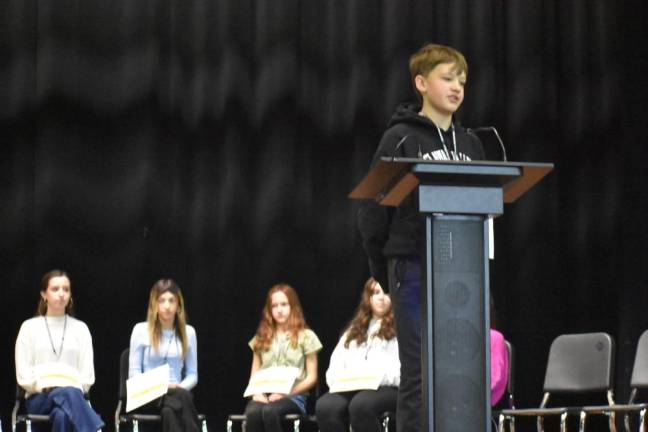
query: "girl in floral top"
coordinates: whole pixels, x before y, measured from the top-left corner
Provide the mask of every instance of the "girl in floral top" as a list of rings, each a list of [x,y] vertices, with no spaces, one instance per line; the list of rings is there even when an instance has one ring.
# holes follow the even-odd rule
[[[317,383],[317,354],[322,346],[317,336],[306,324],[298,297],[294,289],[286,284],[277,284],[269,290],[259,326],[255,335],[249,343],[253,353],[250,379],[259,370],[277,366],[296,367],[299,373],[292,388],[288,394],[275,393],[267,394],[261,393],[253,395],[245,410],[247,432],[282,432],[281,419],[285,414],[298,413],[305,413],[305,404],[308,391]]]

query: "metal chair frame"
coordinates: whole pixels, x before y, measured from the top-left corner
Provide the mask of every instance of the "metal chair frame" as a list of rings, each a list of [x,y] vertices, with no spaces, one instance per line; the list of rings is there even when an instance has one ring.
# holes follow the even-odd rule
[[[23,403],[25,399],[25,390],[18,385],[16,385],[16,390],[15,401],[11,416],[12,422],[12,432],[16,432],[18,424],[25,424],[26,432],[32,432],[32,422],[41,423],[49,423],[50,419],[49,415],[44,415],[23,413],[19,412],[23,409]]]
[[[646,432],[647,428],[646,419],[646,413],[648,409],[648,403],[638,403],[637,398],[639,391],[648,389],[648,330],[644,330],[638,341],[630,383],[631,390],[627,404],[611,404],[607,406],[589,406],[583,407],[580,430],[581,432],[585,430],[586,415],[611,415],[615,413],[623,413],[624,421],[624,427],[626,432],[630,432],[630,422],[629,417],[631,413],[639,413],[639,432]]]
[[[292,423],[292,428],[293,432],[300,432],[301,424],[306,421],[314,423],[317,423],[316,416],[307,414],[287,414],[283,416],[283,420],[287,422]],[[241,428],[242,432],[246,432],[246,416],[243,414],[232,414],[228,416],[226,423],[226,432],[233,432],[234,428],[234,423],[241,423]]]
[[[614,356],[614,343],[610,335],[603,333],[587,333],[581,334],[560,335],[552,342],[547,363],[543,388],[544,394],[539,408],[517,409],[506,409],[501,411],[502,423],[508,420],[510,424],[515,417],[536,417],[537,431],[544,432],[544,418],[550,416],[560,416],[560,432],[567,432],[567,420],[570,415],[579,415],[579,430],[583,429],[588,412],[584,411],[582,407],[560,407],[552,408],[548,407],[551,396],[558,393],[573,394],[596,392],[605,393],[609,405],[614,405],[613,382]],[[608,426],[612,432],[616,432],[614,411],[608,414]]]
[[[26,432],[32,432],[32,423],[50,423],[50,415],[22,413],[23,407],[23,403],[25,399],[25,390],[17,384],[16,386],[16,396],[11,418],[12,422],[12,432],[16,432],[19,424],[25,424]],[[87,393],[84,393],[85,399],[89,401],[89,397]],[[2,432],[2,430],[0,426],[0,432]]]
[[[505,396],[507,400],[506,403],[507,409],[515,409],[514,391],[515,387],[514,375],[515,369],[515,355],[513,346],[509,341],[505,340],[508,354],[507,388]],[[493,412],[493,418],[498,417],[497,432],[505,432],[505,417],[501,413],[501,409],[497,412]],[[515,432],[515,418],[513,417],[509,419],[509,428],[510,432]]]

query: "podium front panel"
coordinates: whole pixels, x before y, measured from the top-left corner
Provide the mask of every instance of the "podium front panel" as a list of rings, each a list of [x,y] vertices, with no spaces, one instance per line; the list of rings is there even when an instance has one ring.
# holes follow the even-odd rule
[[[428,383],[424,383],[424,405],[428,400],[430,409],[423,414],[428,420],[428,430],[443,432],[475,430],[490,431],[490,391],[488,331],[488,291],[486,263],[488,231],[484,216],[426,214],[426,225],[430,231],[428,247],[425,279],[431,278],[431,282],[425,291],[422,334],[423,359],[424,377],[429,377]]]
[[[503,212],[503,192],[501,187],[482,187],[460,186],[432,185],[421,185],[418,190],[419,196],[419,211],[426,213],[464,214],[487,215],[501,215]]]

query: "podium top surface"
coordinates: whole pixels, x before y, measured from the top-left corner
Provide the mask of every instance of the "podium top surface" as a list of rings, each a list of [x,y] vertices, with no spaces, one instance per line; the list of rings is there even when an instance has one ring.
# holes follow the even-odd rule
[[[414,158],[393,158],[385,157],[379,161],[349,195],[350,198],[374,199],[384,205],[396,206],[420,184],[437,185],[499,187],[503,189],[505,203],[512,203],[538,182],[554,168],[552,163],[515,162],[487,161],[431,161]]]

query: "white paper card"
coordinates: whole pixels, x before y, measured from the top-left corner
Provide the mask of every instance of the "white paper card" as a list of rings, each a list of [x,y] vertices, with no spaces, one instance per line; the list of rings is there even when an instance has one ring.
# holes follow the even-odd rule
[[[270,393],[274,393],[289,394],[299,373],[299,369],[294,367],[282,367],[276,366],[258,370],[251,379],[244,393],[244,397],[248,397],[255,394]]]
[[[365,365],[365,367],[360,367],[352,369],[346,369],[343,373],[342,372],[328,390],[332,393],[365,390],[377,390],[382,379],[382,374]]]
[[[489,259],[494,260],[495,256],[494,234],[494,221],[492,217],[488,217],[488,235],[489,243],[488,241],[489,251]]]
[[[129,412],[167,393],[169,384],[169,365],[165,364],[156,368],[135,376],[126,381],[127,391],[127,395],[126,412]]]
[[[51,362],[53,363],[48,363],[40,364],[35,367],[36,383],[36,387],[39,391],[45,388],[58,387],[75,387],[83,390],[82,387],[79,373],[75,368],[63,363]]]

